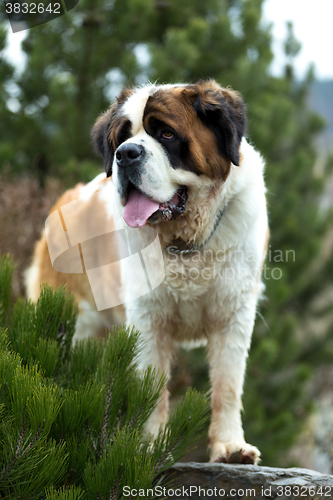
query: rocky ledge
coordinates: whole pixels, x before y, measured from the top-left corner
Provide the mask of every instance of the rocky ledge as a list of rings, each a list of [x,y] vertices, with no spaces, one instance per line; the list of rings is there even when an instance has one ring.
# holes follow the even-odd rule
[[[265,499],[288,500],[292,499],[307,500],[333,499],[333,475],[325,475],[312,470],[296,468],[283,469],[250,465],[187,463],[178,463],[165,473],[156,497],[181,500],[190,499],[194,500],[247,499],[261,500]]]

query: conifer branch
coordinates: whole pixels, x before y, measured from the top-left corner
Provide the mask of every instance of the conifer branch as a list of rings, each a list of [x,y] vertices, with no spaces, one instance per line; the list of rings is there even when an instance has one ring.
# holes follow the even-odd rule
[[[121,464],[121,466],[118,470],[117,478],[114,481],[112,489],[110,493],[109,500],[117,500],[121,478],[122,478],[122,474],[121,469],[123,464]]]
[[[0,400],[1,400],[3,395],[6,391],[8,386],[7,382],[4,382],[1,389],[0,396]]]
[[[18,438],[15,454],[15,458],[17,458],[19,454],[21,448],[22,442],[26,433],[26,424],[23,419],[22,422],[22,426],[21,431]]]
[[[45,424],[45,419],[42,424],[43,425],[39,424],[37,431],[35,435],[31,440],[27,447],[20,453],[19,451],[23,437],[24,437],[25,429],[24,423],[21,431],[18,441],[14,457],[2,470],[0,474],[0,481],[7,477],[17,461],[24,457],[33,446],[35,445],[43,431]]]
[[[179,440],[180,442],[184,435],[183,433],[182,435],[178,436],[178,440],[177,444],[176,441],[173,446],[169,447],[160,458],[155,466],[155,469],[158,474],[160,471],[167,462],[170,457],[172,458],[172,454],[175,449],[177,448]]]
[[[101,428],[99,444],[100,447],[99,456],[101,458],[106,447],[107,437],[107,431],[109,423],[109,410],[111,402],[112,396],[112,392],[111,388],[114,381],[114,375],[111,380],[111,376],[109,379],[107,391],[105,397],[105,403],[106,403],[104,415]]]
[[[161,381],[155,373],[144,384],[135,370],[131,369],[138,353],[138,346],[125,328],[120,328],[110,340],[104,357],[99,344],[92,340],[82,343],[71,349],[70,342],[75,327],[75,313],[71,300],[67,304],[64,290],[54,291],[45,289],[44,297],[36,307],[30,302],[19,301],[15,307],[8,334],[0,330],[0,394],[2,423],[1,430],[6,439],[0,438],[5,445],[0,467],[0,498],[10,498],[15,493],[15,498],[41,498],[47,490],[47,500],[66,497],[78,500],[90,492],[90,496],[99,500],[115,500],[121,497],[121,486],[124,481],[132,487],[148,487],[153,483],[161,469],[173,464],[172,452],[176,448],[177,459],[185,446],[194,440],[190,435],[178,436],[186,422],[186,415],[180,414],[175,425],[170,427],[161,437],[155,453],[151,453],[143,443],[142,427],[159,395]],[[38,398],[38,390],[48,393],[53,402],[56,389],[65,388],[60,394],[59,406],[64,409],[55,415],[50,411],[45,413],[45,397]],[[27,400],[32,394],[36,395],[32,412],[26,412]],[[55,347],[59,353],[57,374],[52,368],[54,360]],[[60,305],[64,306],[64,317],[59,317]],[[13,391],[20,404],[13,405]],[[135,460],[134,476],[129,470]],[[62,484],[62,490],[55,490],[54,485]],[[42,370],[35,369],[36,361],[42,366]],[[18,427],[10,423],[16,418],[19,423]],[[37,420],[39,414],[45,416],[45,420]],[[124,408],[129,410],[124,416]],[[82,491],[83,482],[86,489]],[[32,475],[31,466],[35,469]]]
[[[59,326],[56,339],[59,343],[60,347],[63,347],[64,343],[65,329],[64,325],[62,321],[61,320]]]
[[[90,441],[95,452],[97,455],[97,448],[95,442],[94,444],[94,439],[92,433],[91,427],[90,426],[87,421],[86,426],[87,424],[87,432],[90,439]]]
[[[15,464],[15,461],[16,463],[18,457],[14,457],[14,459],[10,461],[7,465],[8,466],[3,467],[3,468],[0,473],[0,481],[7,477],[9,474],[11,470]]]
[[[48,328],[49,324],[52,323],[54,316],[52,313],[49,313],[47,316],[44,329],[44,338],[47,338]]]
[[[24,451],[22,454],[22,456],[28,452],[36,443],[40,437],[44,429],[45,425],[45,419],[44,419],[42,424],[39,424],[34,438],[31,441],[28,446]]]
[[[132,417],[128,425],[131,430],[132,430],[134,426],[138,419],[141,412],[141,411],[145,405],[148,400],[148,395],[140,404],[138,409],[134,416]]]

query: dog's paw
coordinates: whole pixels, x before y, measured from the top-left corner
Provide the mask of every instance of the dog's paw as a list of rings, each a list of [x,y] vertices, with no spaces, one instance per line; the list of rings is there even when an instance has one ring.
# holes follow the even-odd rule
[[[228,463],[243,464],[257,464],[260,459],[260,451],[255,447],[244,442],[240,443],[235,442],[227,443],[218,442],[211,446],[210,458],[210,462]]]

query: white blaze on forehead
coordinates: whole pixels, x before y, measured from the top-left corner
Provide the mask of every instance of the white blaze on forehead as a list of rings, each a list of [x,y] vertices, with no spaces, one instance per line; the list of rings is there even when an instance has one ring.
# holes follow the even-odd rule
[[[132,124],[132,133],[134,137],[142,127],[142,122],[144,110],[149,96],[153,94],[156,89],[154,85],[148,87],[140,89],[132,95],[129,98],[124,104],[122,108],[122,115],[126,116],[130,120]]]

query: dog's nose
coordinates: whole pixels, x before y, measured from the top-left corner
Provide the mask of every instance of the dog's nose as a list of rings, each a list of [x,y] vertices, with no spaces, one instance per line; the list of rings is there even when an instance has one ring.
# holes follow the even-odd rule
[[[116,155],[116,161],[119,166],[129,166],[133,164],[138,162],[141,158],[143,154],[143,148],[138,145],[134,143],[124,143],[117,148]]]

